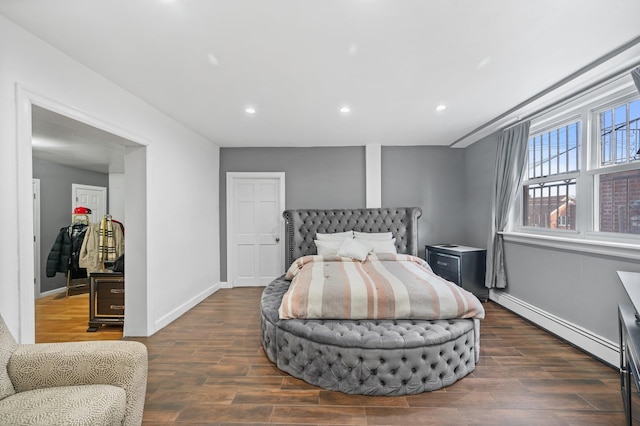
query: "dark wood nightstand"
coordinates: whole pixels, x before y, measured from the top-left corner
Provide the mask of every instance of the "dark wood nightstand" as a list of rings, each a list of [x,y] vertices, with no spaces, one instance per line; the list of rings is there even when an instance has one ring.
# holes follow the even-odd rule
[[[482,301],[486,301],[489,295],[489,291],[485,286],[486,254],[486,250],[477,248],[452,244],[441,244],[437,245],[429,245],[425,246],[425,254],[426,260],[436,274],[460,286],[466,290],[471,292]]]
[[[96,272],[90,274],[90,291],[89,314],[89,323],[88,332],[95,332],[100,327],[104,325],[124,325],[124,274],[115,272]]]

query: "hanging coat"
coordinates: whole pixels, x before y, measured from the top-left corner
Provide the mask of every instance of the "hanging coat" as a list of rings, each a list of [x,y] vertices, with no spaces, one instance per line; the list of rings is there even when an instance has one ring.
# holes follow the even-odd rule
[[[66,274],[70,270],[75,273],[80,269],[79,264],[79,252],[87,229],[87,225],[81,224],[74,224],[67,227],[61,228],[51,249],[47,259],[46,268],[46,277],[54,277],[58,271]]]
[[[101,223],[90,224],[80,250],[79,264],[81,268],[86,268],[88,273],[96,272],[102,270],[104,261],[114,260],[124,253],[124,236],[120,226],[114,226],[109,228],[106,238],[101,234]],[[104,256],[108,254],[108,258]]]

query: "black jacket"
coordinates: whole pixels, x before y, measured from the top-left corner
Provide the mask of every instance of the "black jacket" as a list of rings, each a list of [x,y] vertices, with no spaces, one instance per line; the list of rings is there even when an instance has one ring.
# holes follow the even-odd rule
[[[68,227],[61,228],[47,259],[46,268],[46,276],[51,277],[55,276],[57,272],[62,272],[66,274],[70,269],[74,273],[80,270],[78,262],[79,254],[80,249],[87,229],[87,225],[81,224],[74,224]]]

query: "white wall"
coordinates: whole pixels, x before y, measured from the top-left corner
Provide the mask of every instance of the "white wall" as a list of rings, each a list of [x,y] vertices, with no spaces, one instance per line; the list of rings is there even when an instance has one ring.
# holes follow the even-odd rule
[[[108,199],[108,213],[111,214],[114,219],[120,220],[124,220],[125,212],[125,189],[126,191],[125,177],[125,173],[110,173],[109,176]]]
[[[127,292],[127,323],[124,334],[152,334],[218,288],[220,279],[218,182],[219,148],[126,91],[68,57],[0,16],[0,167],[0,221],[3,225],[0,241],[0,312],[14,335],[22,342],[28,343],[34,340],[33,301],[33,283],[32,214],[30,198],[31,162],[30,129],[30,100],[46,107],[54,106],[75,114],[74,118],[147,146],[146,150],[131,148],[129,165],[141,165],[145,175],[131,174],[141,208],[127,215],[127,223],[133,218],[139,226],[131,234],[145,240],[129,240],[129,222],[127,232],[127,268],[132,265],[132,278],[127,271],[127,286],[138,299],[132,300]],[[189,206],[198,206],[193,212],[186,211]]]

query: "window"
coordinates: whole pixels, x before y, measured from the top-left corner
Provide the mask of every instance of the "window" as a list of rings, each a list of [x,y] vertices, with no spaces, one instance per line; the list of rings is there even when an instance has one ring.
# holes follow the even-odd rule
[[[575,215],[576,211],[576,183],[580,168],[580,123],[576,121],[530,137],[528,144],[528,178],[525,182],[523,194],[524,202],[524,213],[523,222],[524,226],[560,229],[576,229]]]
[[[597,178],[598,208],[598,231],[605,232],[635,234],[640,234],[640,169],[627,170],[625,166],[640,162],[640,100],[634,100],[595,112],[597,116],[597,127],[600,156]]]
[[[539,117],[532,121],[528,146],[528,156],[520,200],[521,225],[531,232],[571,234],[599,239],[637,239],[640,234],[640,95],[628,78],[623,84],[619,78],[615,87],[604,86]]]

